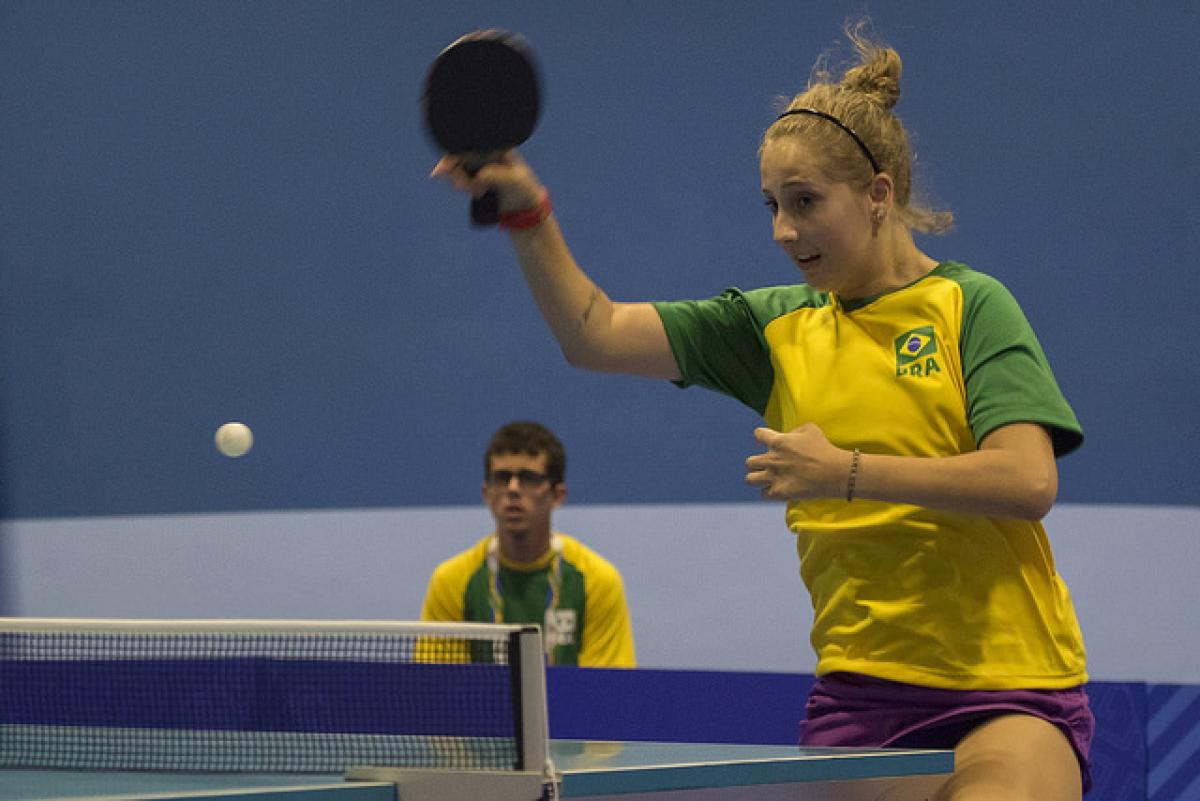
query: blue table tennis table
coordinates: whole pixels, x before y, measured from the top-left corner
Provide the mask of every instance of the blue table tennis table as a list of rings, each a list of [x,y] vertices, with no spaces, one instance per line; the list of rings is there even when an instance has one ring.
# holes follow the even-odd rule
[[[741,801],[877,801],[926,801],[953,771],[953,752],[925,750],[805,749],[781,746],[562,740],[550,743],[557,781],[553,789],[557,797],[638,801],[653,799],[712,801],[737,798]],[[482,801],[493,793],[459,789],[408,789],[402,781],[350,780],[340,775],[300,774],[122,772],[9,769],[0,771],[0,799],[11,801],[63,799],[162,801],[400,801],[433,798],[449,801]],[[532,801],[543,796],[540,791],[523,796]],[[405,771],[427,778],[427,771]]]

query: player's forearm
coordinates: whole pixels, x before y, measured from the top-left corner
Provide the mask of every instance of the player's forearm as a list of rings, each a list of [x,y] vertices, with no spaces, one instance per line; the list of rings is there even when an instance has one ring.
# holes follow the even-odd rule
[[[576,263],[563,238],[556,219],[552,216],[533,228],[511,232],[511,236],[525,279],[540,310],[568,361],[575,366],[591,369],[606,369],[605,350],[605,333],[612,321],[613,303]]]
[[[1022,459],[1021,454],[1007,451],[983,449],[957,456],[938,458],[896,456],[881,454],[862,454],[855,482],[854,498],[913,504],[925,507],[978,515],[1038,520],[1048,513],[1057,495],[1057,474],[1052,461],[1048,467],[1040,461]]]

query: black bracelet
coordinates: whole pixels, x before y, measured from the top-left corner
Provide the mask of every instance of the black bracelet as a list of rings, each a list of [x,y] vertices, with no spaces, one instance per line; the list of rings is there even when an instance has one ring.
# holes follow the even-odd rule
[[[854,499],[855,486],[861,455],[859,448],[855,448],[853,452],[851,464],[847,484],[847,491],[846,500],[849,502]]]

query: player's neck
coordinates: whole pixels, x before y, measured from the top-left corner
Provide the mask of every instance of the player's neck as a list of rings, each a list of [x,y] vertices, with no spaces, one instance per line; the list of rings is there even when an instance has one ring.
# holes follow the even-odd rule
[[[544,557],[551,547],[551,531],[547,529],[539,532],[501,533],[499,537],[501,558],[508,562],[527,564],[536,562]]]
[[[912,234],[908,229],[900,225],[893,225],[884,251],[886,268],[883,272],[889,289],[894,289],[914,283],[937,266],[937,262],[919,249],[913,239]]]
[[[875,297],[909,285],[917,281],[937,266],[937,261],[928,256],[918,249],[907,229],[897,229],[880,248],[874,259],[874,264],[859,281],[838,290],[839,296],[846,300],[858,300]]]

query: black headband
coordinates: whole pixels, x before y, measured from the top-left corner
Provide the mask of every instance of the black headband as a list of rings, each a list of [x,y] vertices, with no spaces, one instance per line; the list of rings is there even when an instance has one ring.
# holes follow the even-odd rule
[[[777,121],[792,115],[812,115],[828,121],[840,128],[851,137],[867,158],[876,174],[882,172],[880,166],[868,147],[854,131],[833,115],[812,108],[805,107],[788,110],[778,116]]]

